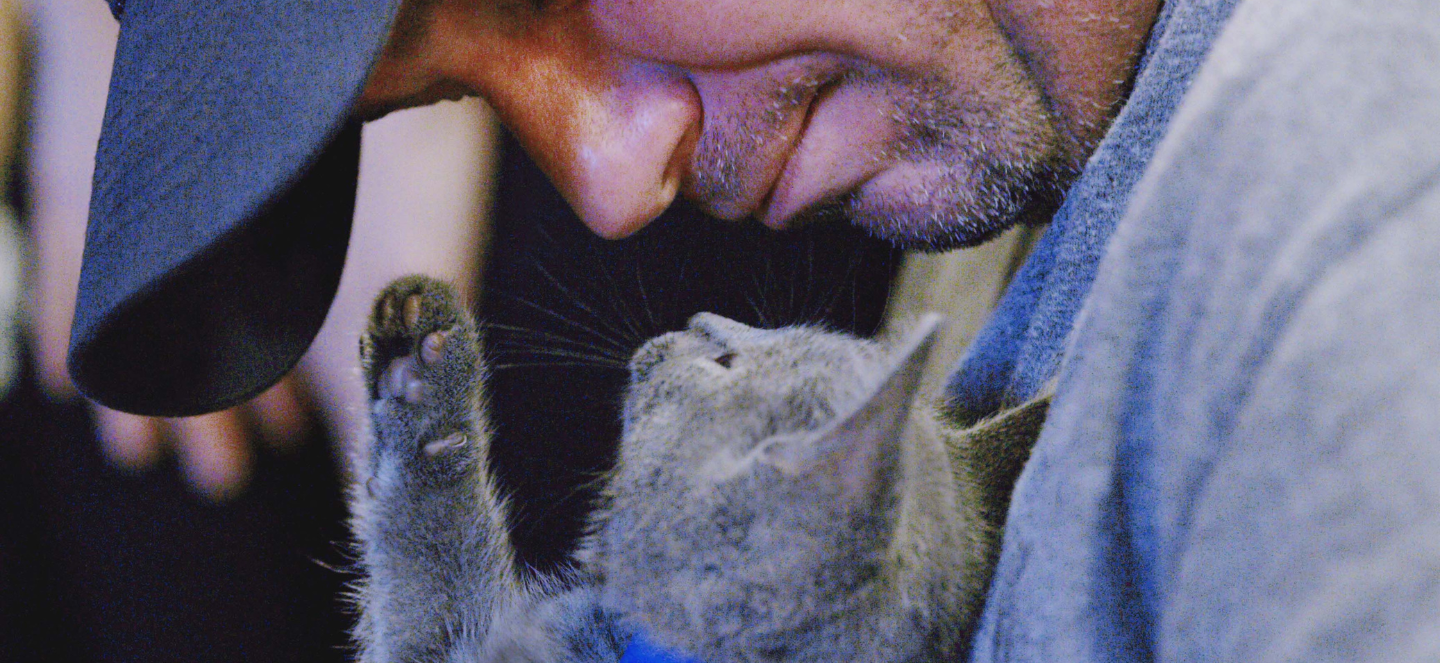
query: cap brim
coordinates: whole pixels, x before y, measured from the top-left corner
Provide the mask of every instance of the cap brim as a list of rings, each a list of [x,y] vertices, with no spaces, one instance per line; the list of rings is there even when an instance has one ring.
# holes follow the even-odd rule
[[[349,235],[358,165],[359,129],[347,117],[387,37],[399,0],[260,0],[243,3],[196,3],[191,0],[141,0],[127,2],[96,163],[95,182],[71,343],[70,371],[80,390],[106,406],[139,414],[181,416],[222,409],[261,392],[293,367],[318,332],[338,284]]]

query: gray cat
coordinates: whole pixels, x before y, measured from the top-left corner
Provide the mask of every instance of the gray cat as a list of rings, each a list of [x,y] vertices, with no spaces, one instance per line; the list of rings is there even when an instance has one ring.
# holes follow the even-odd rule
[[[940,422],[938,435],[900,436],[937,321],[932,316],[898,343],[886,344],[803,327],[759,331],[708,313],[693,317],[687,330],[656,337],[633,357],[619,458],[571,571],[542,575],[518,564],[505,525],[505,506],[486,467],[489,437],[482,391],[484,376],[475,326],[448,286],[419,276],[392,283],[379,297],[360,351],[371,402],[373,441],[352,501],[361,567],[357,637],[363,661],[618,661],[636,631],[653,642],[703,661],[949,661],[961,659],[992,567],[1009,490],[1044,414],[1044,403],[1024,406],[1002,422]]]

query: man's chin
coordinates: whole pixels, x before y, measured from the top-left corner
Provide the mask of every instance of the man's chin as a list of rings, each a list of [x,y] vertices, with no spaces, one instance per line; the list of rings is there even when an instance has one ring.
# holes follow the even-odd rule
[[[940,252],[980,245],[1019,225],[1043,225],[1049,221],[1063,200],[1064,187],[1071,179],[1052,169],[1041,169],[1027,176],[989,179],[983,187],[957,187],[943,182],[903,187],[877,187],[874,181],[862,189],[823,203],[802,213],[796,220],[800,223],[846,221],[902,249],[926,252]]]
[[[868,212],[854,213],[849,216],[850,221],[870,234],[905,250],[934,253],[976,246],[991,240],[1017,224],[1019,219],[955,219],[951,218],[918,220],[901,218],[884,212],[876,213]]]

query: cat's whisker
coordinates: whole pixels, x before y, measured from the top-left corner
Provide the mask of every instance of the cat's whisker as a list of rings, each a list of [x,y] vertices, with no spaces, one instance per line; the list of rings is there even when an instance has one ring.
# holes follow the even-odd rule
[[[575,306],[588,313],[603,324],[607,329],[623,338],[626,332],[610,323],[608,317],[600,314],[588,305],[583,298],[578,296],[557,279],[542,263],[536,262],[535,267],[549,282],[566,295]]]
[[[527,354],[539,357],[560,357],[568,359],[590,361],[600,365],[619,367],[627,367],[626,363],[615,358],[553,347],[532,347],[530,348],[520,348]]]
[[[783,278],[779,281],[785,288],[785,295],[786,299],[785,308],[785,315],[783,319],[790,321],[796,320],[798,309],[795,305],[795,296],[796,292],[795,283],[791,278]]]
[[[509,334],[522,335],[543,335],[560,341],[573,341],[579,339],[551,330],[503,323],[485,322],[480,325],[485,329],[491,329],[502,332],[501,336]],[[616,340],[609,337],[598,336],[594,330],[589,330],[588,336],[596,339],[594,340],[613,344]],[[621,348],[617,343],[612,347]]]
[[[628,361],[628,357],[608,352],[592,346],[580,345],[563,346],[547,343],[538,343],[518,341],[510,341],[490,344],[496,354],[505,355],[546,354],[555,354],[564,353],[623,364]]]
[[[806,301],[809,301],[814,290],[814,273],[815,251],[814,235],[807,236],[806,253],[806,278],[804,282],[806,289]]]
[[[567,317],[560,313],[530,300],[518,297],[513,299],[523,305],[548,316],[555,320],[568,326],[591,335],[599,339],[618,346],[624,346],[619,340],[591,327],[587,327],[579,322]]]
[[[554,331],[502,323],[484,322],[481,327],[488,329],[494,329],[508,334],[542,336],[558,341],[574,342],[579,340]],[[596,338],[612,345],[606,345],[606,347],[612,347],[617,350],[622,350],[623,346],[616,344],[614,339],[608,337]],[[591,336],[595,336],[592,329]]]
[[[807,303],[805,315],[806,322],[818,322],[828,319],[828,314],[832,310],[839,288],[829,288],[817,289],[813,278],[807,278],[806,283],[807,292],[805,300]],[[807,248],[807,274],[813,277],[814,272],[816,247],[813,238]],[[842,277],[841,281],[846,280]]]
[[[768,300],[766,296],[766,287],[760,281],[755,273],[751,272],[750,277],[754,290],[759,299],[759,306],[755,302],[755,298],[747,293],[746,297],[754,310],[762,327],[772,327],[766,312],[769,308]]]
[[[606,343],[622,349],[639,343],[643,337],[613,324],[615,316],[608,316],[586,304],[587,298],[580,297],[559,278],[546,267],[546,262],[553,262],[532,247],[531,256],[525,263],[537,271],[552,286],[566,296],[567,300],[594,319],[596,326],[582,325],[573,320],[559,316],[555,311],[544,309],[534,302],[506,293],[506,298],[542,312],[599,339],[603,339]],[[544,223],[533,227],[538,236],[553,249],[569,254]],[[596,262],[593,258],[594,248],[585,243],[590,250],[592,263]],[[573,267],[573,260],[557,263]]]
[[[604,349],[580,343],[557,344],[546,339],[538,340],[516,339],[501,340],[490,345],[491,349],[498,354],[521,354],[564,353],[593,358],[620,363],[628,362],[630,356],[608,351]]]
[[[623,296],[618,285],[607,267],[611,262],[597,255],[597,250],[594,245],[587,245],[589,249],[589,259],[604,280],[611,294],[607,301],[610,309],[630,333],[629,339],[637,345],[649,336],[639,328],[636,318],[628,306],[623,303],[628,299]]]
[[[692,254],[694,250],[694,243],[686,244],[686,249],[683,254],[677,253],[679,261],[677,264],[678,268],[678,272],[675,283],[687,283],[686,278],[687,271],[692,261]]]
[[[750,293],[746,293],[745,298],[750,307],[754,311],[761,326],[769,326],[765,319],[765,316],[760,306],[756,301],[754,296]]]
[[[649,300],[644,284],[643,273],[638,263],[635,270],[637,287],[641,296],[641,302],[642,308],[653,329],[657,330],[661,327],[656,321],[653,315]]]
[[[489,366],[492,371],[512,370],[526,368],[561,368],[566,367],[581,368],[599,368],[609,370],[623,371],[628,370],[625,366],[593,362],[569,361],[536,361],[534,362],[520,362],[498,363]]]
[[[539,360],[562,359],[568,361],[586,362],[598,366],[628,369],[628,363],[618,359],[596,355],[592,353],[569,351],[558,349],[528,348],[512,348],[501,352],[501,357],[493,362],[497,364],[508,362]]]
[[[550,344],[558,344],[574,349],[587,350],[608,358],[619,360],[628,360],[630,350],[615,346],[608,341],[601,343],[567,337],[557,333],[508,325],[486,325],[507,332],[507,335],[495,335],[490,342],[491,347],[498,348],[504,344],[525,349],[550,347]]]
[[[857,298],[860,258],[858,253],[852,255],[848,271],[849,279],[852,285],[849,289],[850,297],[850,328],[855,329],[858,325],[858,319],[859,311]]]
[[[820,297],[814,299],[814,305],[806,311],[807,320],[818,321],[828,319],[838,303],[840,295],[847,288],[834,287],[821,290]],[[838,281],[837,286],[841,283],[847,283],[853,299],[855,286],[859,283],[856,271],[859,262],[857,253],[852,252],[848,260],[845,273]],[[813,284],[809,286],[811,292],[814,292]],[[849,328],[854,329],[854,320]]]
[[[612,476],[612,472],[608,471],[595,472],[593,477],[577,482],[568,490],[556,497],[547,501],[545,508],[537,512],[525,510],[512,513],[516,528],[530,530],[541,526],[550,515],[568,502],[579,496],[587,496],[593,500],[603,499],[600,490],[605,482]]]
[[[763,277],[764,288],[768,290],[777,282],[774,276],[773,269],[774,266],[771,253],[767,252],[762,255],[762,261],[764,266]],[[783,321],[785,317],[783,311],[777,312],[771,304],[767,303],[767,313],[772,318],[778,318]]]
[[[548,330],[514,329],[493,335],[493,341],[499,343],[515,343],[519,342],[534,343],[539,345],[554,344],[576,347],[590,348],[598,352],[619,357],[627,357],[633,351],[629,348],[616,345],[613,341],[609,340],[586,338],[576,338]]]

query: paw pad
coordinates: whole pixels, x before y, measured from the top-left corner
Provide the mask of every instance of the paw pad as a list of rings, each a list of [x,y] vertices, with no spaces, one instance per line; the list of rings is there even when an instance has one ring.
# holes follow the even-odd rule
[[[407,356],[393,359],[385,369],[377,387],[377,397],[384,399],[400,396],[408,403],[419,403],[424,397],[426,390],[415,361],[412,357]]]
[[[432,394],[433,370],[439,370],[446,357],[456,330],[469,323],[452,290],[443,283],[423,277],[407,277],[392,283],[377,298],[366,339],[362,343],[362,354],[372,398],[381,400],[398,399],[410,404],[419,404]]]

